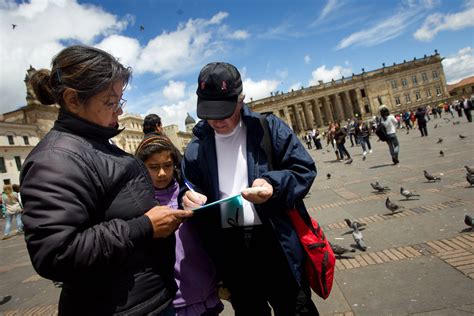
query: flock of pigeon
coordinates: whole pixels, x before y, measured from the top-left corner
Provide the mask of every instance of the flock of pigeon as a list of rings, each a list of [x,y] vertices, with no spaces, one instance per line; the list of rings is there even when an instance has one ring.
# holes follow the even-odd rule
[[[345,254],[351,252],[355,252],[356,248],[362,251],[366,251],[367,247],[364,241],[361,231],[366,228],[366,224],[351,220],[346,218],[344,220],[349,228],[351,229],[353,238],[356,244],[350,249],[344,247],[333,243],[331,243],[331,247],[335,255],[340,258]],[[391,213],[385,215],[392,215],[403,211],[404,207],[394,203],[387,197],[385,201],[385,206]],[[421,196],[415,192],[402,187],[400,189],[400,193],[406,200],[410,200],[411,198]],[[377,181],[374,183],[370,183],[371,187],[378,193],[384,193],[391,190],[388,186],[384,186]],[[474,183],[474,168],[470,168],[469,166],[464,166],[467,171],[466,178],[471,187]],[[466,213],[464,223],[474,232],[474,218]],[[432,182],[441,181],[441,177],[433,176],[424,169],[424,176],[430,183]],[[331,177],[328,173],[328,179]]]

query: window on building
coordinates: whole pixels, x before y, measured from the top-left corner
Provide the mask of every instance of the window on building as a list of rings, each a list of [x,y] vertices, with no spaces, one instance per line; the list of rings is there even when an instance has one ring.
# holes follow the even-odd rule
[[[14,139],[12,135],[7,135],[8,141],[8,142],[10,145],[14,145]]]
[[[22,164],[21,159],[19,156],[15,156],[14,158],[16,163],[17,169],[19,171],[21,171]]]
[[[392,80],[391,83],[392,90],[393,89],[397,89],[397,84],[396,80]]]
[[[410,103],[411,101],[410,95],[408,93],[407,95],[406,93],[405,98],[406,103]]]
[[[438,75],[437,70],[434,70],[432,71],[433,79],[438,79]]]
[[[395,96],[395,102],[397,106],[401,105],[400,97],[399,96]]]
[[[361,93],[361,95],[364,99],[366,96],[365,89],[361,89],[360,91]]]
[[[9,179],[5,179],[3,180],[4,184],[5,185],[11,185],[11,180]]]
[[[25,145],[29,145],[30,143],[29,144],[29,140],[28,136],[23,136],[24,143]]]
[[[417,101],[421,100],[421,95],[419,91],[417,91],[415,92],[416,98]]]
[[[422,79],[424,82],[428,80],[427,74],[425,73],[426,72],[422,73]]]
[[[5,161],[4,157],[0,157],[0,173],[5,173],[7,172],[6,168]]]
[[[436,88],[436,92],[437,96],[441,96],[442,95],[442,91],[440,87],[441,86],[437,86]]]
[[[408,83],[406,79],[407,78],[402,78],[402,86],[405,87],[409,84]]]
[[[412,81],[413,85],[416,85],[417,83],[417,76],[415,75],[412,76]]]
[[[431,98],[432,96],[431,91],[432,90],[428,89],[427,88],[426,93],[427,98]]]
[[[370,108],[368,104],[365,104],[364,107],[365,112],[367,113],[371,113]]]

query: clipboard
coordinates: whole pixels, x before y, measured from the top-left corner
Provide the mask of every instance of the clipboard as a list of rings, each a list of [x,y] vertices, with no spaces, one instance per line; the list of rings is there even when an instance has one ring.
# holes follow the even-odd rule
[[[221,199],[220,200],[209,203],[197,208],[193,209],[193,212],[200,211],[209,207],[212,206],[226,202],[228,202],[234,199],[236,199],[236,201],[235,202],[241,205],[242,205],[242,198],[240,193],[235,195],[234,195]]]

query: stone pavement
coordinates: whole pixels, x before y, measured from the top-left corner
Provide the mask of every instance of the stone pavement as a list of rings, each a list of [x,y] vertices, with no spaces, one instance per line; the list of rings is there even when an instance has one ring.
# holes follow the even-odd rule
[[[374,151],[363,162],[360,147],[350,147],[350,141],[345,142],[355,161],[350,165],[335,161],[335,155],[330,145],[321,151],[309,150],[317,164],[318,176],[305,202],[311,214],[318,219],[330,241],[349,248],[354,242],[343,220],[349,218],[368,223],[363,233],[368,248],[366,252],[357,251],[337,261],[335,279],[331,296],[324,301],[315,295],[313,297],[322,315],[474,315],[474,232],[467,231],[463,219],[466,213],[474,215],[474,186],[469,187],[465,177],[464,165],[474,166],[474,124],[468,124],[463,116],[459,125],[455,125],[442,119],[431,120],[428,125],[429,137],[421,138],[418,129],[407,134],[401,129],[398,134],[401,147],[399,166],[392,166],[386,143],[377,142],[375,137],[371,138]],[[0,295],[12,295],[11,301],[0,306],[0,312],[4,315],[55,315],[59,290],[49,281],[38,276],[31,266],[22,236],[16,236],[0,242]],[[387,195],[393,202],[405,207],[404,211],[396,215],[390,215],[384,204]],[[398,193],[401,186],[410,190],[415,190],[422,196],[407,201]],[[378,181],[392,189],[384,195],[375,193],[368,183]],[[428,183],[423,175],[423,169],[442,178],[441,182]],[[223,315],[234,315],[230,306],[226,301]],[[441,144],[436,143],[439,137],[444,138]],[[331,173],[331,180],[326,179],[326,173]],[[469,137],[459,139],[459,133]],[[440,149],[444,151],[444,157],[439,156]]]

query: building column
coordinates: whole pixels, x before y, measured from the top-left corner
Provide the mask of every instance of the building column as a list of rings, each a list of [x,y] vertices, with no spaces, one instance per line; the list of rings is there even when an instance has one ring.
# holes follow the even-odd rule
[[[362,112],[359,100],[357,96],[357,89],[354,89],[349,91],[349,96],[352,102],[353,106],[354,112],[358,113],[359,116],[362,117]]]
[[[302,103],[302,107],[304,112],[304,114],[306,121],[306,125],[307,129],[311,129],[311,131],[314,127],[314,121],[313,112],[311,108],[311,103],[306,101]]]
[[[329,97],[327,96],[325,96],[321,98],[325,115],[326,120],[328,121],[325,123],[329,125],[329,123],[334,121],[334,119],[330,106],[329,101]]]
[[[316,100],[312,100],[310,101],[312,108],[312,112],[314,116],[317,127],[321,127],[323,126],[323,122],[319,105],[317,98]]]
[[[343,91],[342,94],[343,98],[346,105],[347,110],[349,113],[350,114],[348,118],[352,119],[354,116],[354,108],[351,101],[349,94],[349,91],[345,90],[347,91]]]
[[[303,128],[299,112],[298,108],[296,104],[295,103],[292,107],[297,126],[296,127],[297,131],[295,132],[299,133],[299,132],[303,131]]]
[[[361,109],[361,113],[362,115],[368,113],[365,110],[365,100],[363,98],[361,93],[360,88],[356,88],[355,91],[355,93],[356,97]]]
[[[285,118],[287,125],[291,127],[293,129],[294,129],[292,123],[288,107],[286,105],[283,109]]]
[[[336,120],[340,121],[344,120],[344,114],[340,100],[338,95],[337,93],[332,95],[334,110],[335,108]]]

